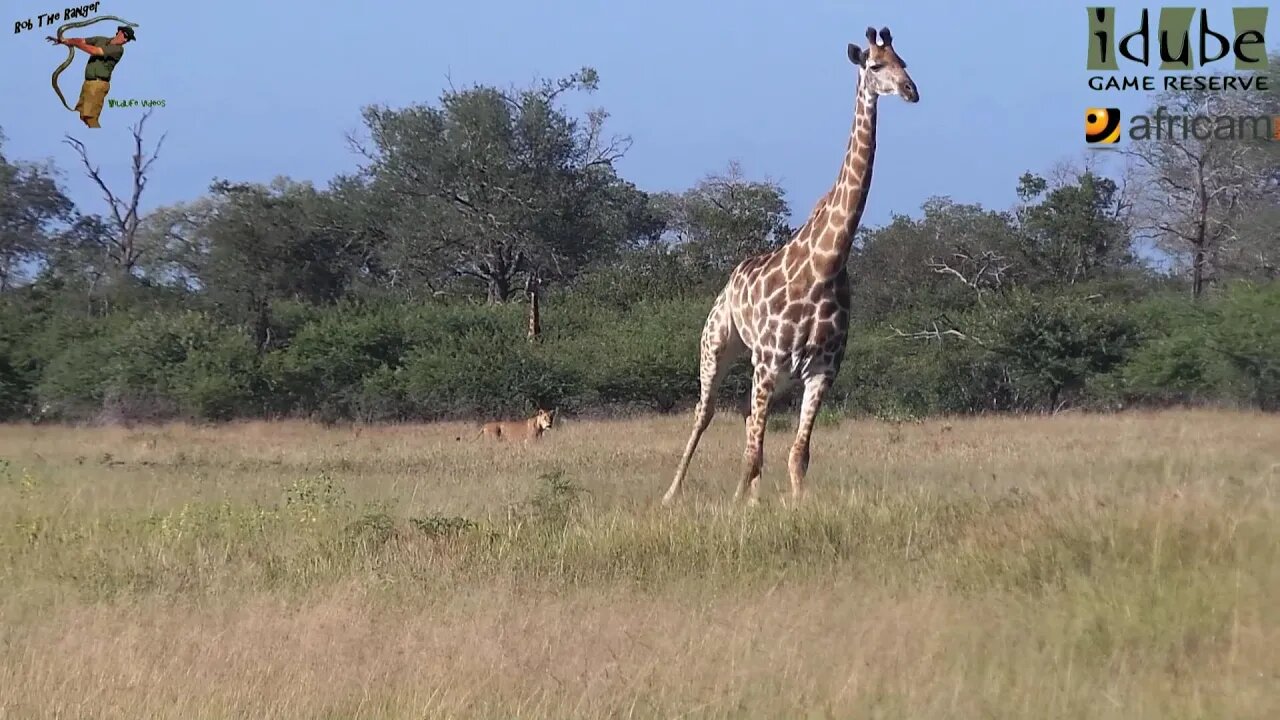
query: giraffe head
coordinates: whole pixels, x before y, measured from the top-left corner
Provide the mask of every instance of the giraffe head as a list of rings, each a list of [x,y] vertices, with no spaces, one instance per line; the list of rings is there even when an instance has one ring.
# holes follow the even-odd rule
[[[877,30],[868,26],[866,33],[868,48],[864,50],[852,43],[847,47],[850,60],[862,70],[862,82],[876,95],[898,95],[911,104],[919,101],[918,89],[906,70],[907,65],[897,53],[892,44],[892,36],[888,27],[880,29],[878,35],[881,42],[877,43]]]

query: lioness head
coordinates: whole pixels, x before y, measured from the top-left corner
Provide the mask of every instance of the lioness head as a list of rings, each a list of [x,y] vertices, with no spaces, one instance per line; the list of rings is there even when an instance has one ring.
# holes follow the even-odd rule
[[[555,413],[555,410],[549,411],[539,409],[534,419],[536,428],[544,431],[549,429],[553,426]]]

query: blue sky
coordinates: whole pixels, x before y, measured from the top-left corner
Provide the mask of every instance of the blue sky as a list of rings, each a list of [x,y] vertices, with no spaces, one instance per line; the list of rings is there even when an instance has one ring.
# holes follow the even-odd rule
[[[922,95],[914,107],[892,98],[881,105],[879,154],[866,222],[881,225],[895,213],[915,214],[923,201],[934,194],[1002,208],[1013,202],[1015,181],[1024,170],[1047,171],[1055,162],[1083,157],[1082,113],[1088,105],[1142,108],[1142,98],[1120,93],[1095,94],[1085,86],[1086,3],[1024,0],[882,2],[851,0],[705,2],[576,0],[409,4],[404,2],[308,3],[292,0],[191,3],[105,0],[96,14],[115,14],[137,23],[138,43],[130,44],[112,82],[112,98],[163,99],[148,128],[169,133],[144,201],[144,209],[199,196],[213,178],[264,182],[279,174],[323,183],[358,164],[343,135],[359,128],[362,105],[433,102],[447,82],[517,84],[591,65],[601,72],[601,89],[584,104],[608,108],[613,132],[631,135],[635,144],[620,165],[623,174],[647,190],[680,189],[737,159],[749,176],[780,181],[799,221],[835,178],[851,118],[855,73],[844,54],[847,42],[863,42],[866,25],[889,25]],[[85,141],[110,182],[127,183],[130,125],[141,109],[106,109],[100,130],[88,130],[58,103],[48,81],[66,52],[43,41],[49,26],[12,34],[13,22],[63,7],[43,0],[7,0],[0,51],[0,121],[9,158],[55,161],[73,198],[89,212],[105,209],[62,139],[66,132]],[[86,56],[78,52],[76,64],[60,77],[64,93],[74,105]],[[115,26],[104,22],[69,35],[110,34]],[[1142,3],[1116,1],[1134,24]],[[1204,4],[1219,18],[1230,18],[1231,3]],[[1272,12],[1268,37],[1280,37],[1280,12]]]

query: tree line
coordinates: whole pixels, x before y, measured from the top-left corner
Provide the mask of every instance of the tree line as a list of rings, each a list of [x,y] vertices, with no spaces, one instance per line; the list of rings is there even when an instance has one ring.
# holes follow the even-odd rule
[[[616,169],[633,143],[609,130],[606,110],[569,111],[565,99],[597,89],[598,73],[587,69],[523,87],[448,88],[432,103],[362,109],[362,131],[347,139],[360,161],[322,187],[281,176],[268,184],[215,179],[202,196],[143,213],[140,208],[165,138],[152,139],[147,114],[135,125],[127,159],[131,183],[112,187],[88,147],[66,138],[102,199],[84,207],[67,198],[51,166],[8,157],[0,133],[0,418],[65,420],[223,419],[294,416],[377,421],[510,415],[552,405],[577,414],[681,409],[697,399],[697,340],[710,303],[737,261],[788,241],[794,219],[784,189],[731,163],[681,192],[646,192]],[[1043,169],[1010,179],[1019,200],[1000,210],[935,196],[915,213],[860,230],[849,263],[855,282],[850,348],[830,408],[885,417],[1210,403],[1280,408],[1280,143],[1191,137],[1128,142],[1125,168],[1110,175],[1087,163]],[[1280,115],[1280,93],[1190,92],[1152,97],[1173,114]],[[727,399],[741,401],[750,379],[743,365],[722,386]]]

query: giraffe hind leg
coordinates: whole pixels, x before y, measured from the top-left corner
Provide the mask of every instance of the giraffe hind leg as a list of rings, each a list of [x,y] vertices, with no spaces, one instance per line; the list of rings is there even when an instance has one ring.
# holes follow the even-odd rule
[[[804,485],[810,458],[810,441],[816,418],[824,399],[834,380],[833,375],[823,374],[807,378],[804,384],[804,391],[796,437],[790,452],[788,465],[791,488],[791,499],[797,503],[803,498],[805,490]]]
[[[731,364],[741,356],[744,346],[731,318],[728,301],[728,288],[718,298],[704,326],[700,344],[700,361],[699,365],[700,393],[694,414],[694,424],[671,485],[663,498],[663,504],[670,504],[681,492],[690,463],[702,436],[715,415],[717,387]]]
[[[746,422],[746,445],[744,453],[744,465],[740,481],[734,496],[735,501],[745,499],[749,505],[757,505],[759,495],[759,483],[763,468],[763,443],[769,410],[779,386],[780,373],[777,369],[766,364],[759,363],[754,367],[751,402],[751,412]]]

